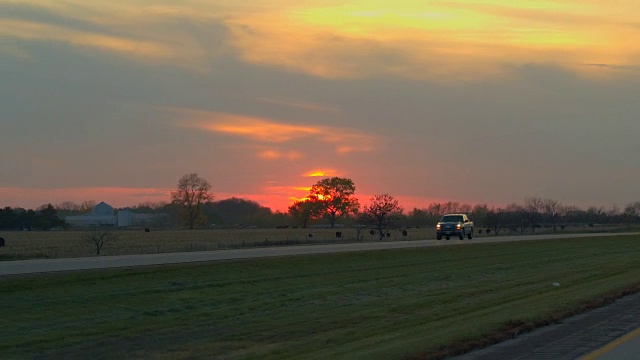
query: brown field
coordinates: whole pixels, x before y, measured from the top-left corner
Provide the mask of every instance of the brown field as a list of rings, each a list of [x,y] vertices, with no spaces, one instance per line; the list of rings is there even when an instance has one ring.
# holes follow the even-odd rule
[[[110,230],[118,236],[115,241],[105,244],[100,255],[115,255],[202,251],[244,247],[302,244],[314,244],[356,241],[356,229],[350,228],[322,229],[214,229],[192,230],[152,230],[148,233],[141,230]],[[95,246],[91,243],[81,240],[86,231],[80,230],[71,231],[48,231],[0,232],[0,236],[6,240],[6,246],[0,249],[0,260],[9,260],[43,258],[58,258],[95,256]],[[435,237],[433,229],[426,228],[408,229],[407,237],[402,234],[402,230],[391,230],[389,240],[421,240]],[[378,234],[370,235],[368,228],[361,231],[361,241],[378,240]],[[336,231],[342,232],[341,238],[336,238]]]
[[[105,244],[101,251],[101,255],[118,255],[202,251],[249,247],[306,244],[317,244],[356,241],[356,228],[338,228],[334,229],[316,228],[305,229],[299,228],[289,228],[285,229],[209,229],[187,230],[152,230],[148,233],[141,229],[111,229],[117,236],[116,241]],[[11,260],[45,258],[59,258],[95,256],[95,245],[81,239],[87,230],[74,230],[70,231],[0,231],[0,236],[6,240],[6,246],[0,248],[0,260]],[[390,230],[390,236],[384,241],[416,240],[435,239],[435,231],[431,226],[407,229],[407,236],[402,235],[402,229]],[[562,232],[593,232],[630,230],[627,228],[604,227],[600,228],[567,228]],[[368,229],[362,229],[360,241],[378,241],[378,234],[371,235]],[[552,229],[537,229],[536,234],[552,233]],[[495,235],[478,234],[478,228],[473,237],[486,237]],[[336,231],[342,232],[341,238],[336,238]],[[503,231],[500,235],[507,235],[508,231]]]

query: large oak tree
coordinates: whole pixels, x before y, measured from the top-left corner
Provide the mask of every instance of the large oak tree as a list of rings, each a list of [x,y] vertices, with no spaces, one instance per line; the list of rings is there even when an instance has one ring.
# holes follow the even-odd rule
[[[351,213],[357,213],[360,206],[357,198],[354,197],[355,190],[355,186],[352,180],[347,178],[331,177],[319,181],[311,187],[308,201],[312,204],[315,211],[317,211],[317,215],[327,218],[329,220],[331,228],[335,227],[336,220],[344,215]]]

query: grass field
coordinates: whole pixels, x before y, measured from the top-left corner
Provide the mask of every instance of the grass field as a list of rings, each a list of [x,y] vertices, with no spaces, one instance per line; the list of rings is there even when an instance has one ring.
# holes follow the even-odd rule
[[[2,278],[0,282],[3,315],[0,321],[0,353],[5,358],[150,358],[216,358],[235,359],[268,358],[351,359],[436,358],[554,321],[638,289],[640,282],[640,236],[613,237],[436,247],[415,249],[261,259],[256,260],[97,271]]]
[[[118,240],[104,245],[100,255],[116,255],[216,250],[229,248],[294,244],[308,244],[344,241],[349,242],[356,241],[357,235],[354,228],[329,229],[217,229],[195,230],[154,230],[148,233],[141,230],[113,230]],[[9,260],[43,258],[85,257],[95,255],[95,246],[81,239],[85,231],[76,231],[43,231],[21,232],[4,232],[0,234],[6,241],[6,246],[0,249],[0,260]],[[432,228],[408,229],[407,236],[403,236],[401,230],[391,230],[389,240],[420,240],[435,237],[435,232]],[[379,236],[370,234],[368,230],[362,230],[361,241],[377,241]],[[336,238],[336,231],[342,232],[340,239]]]

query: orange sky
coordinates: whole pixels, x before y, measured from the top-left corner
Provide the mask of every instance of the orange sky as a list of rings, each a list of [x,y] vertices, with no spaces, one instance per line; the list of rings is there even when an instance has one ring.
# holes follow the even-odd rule
[[[217,198],[244,197],[281,211],[304,195],[320,174],[353,178],[362,203],[374,194],[388,193],[401,199],[403,208],[423,207],[436,200],[507,205],[529,196],[551,197],[568,204],[607,206],[637,200],[640,161],[620,155],[637,152],[640,75],[640,3],[636,1],[564,0],[395,1],[335,0],[230,1],[165,0],[143,3],[122,0],[68,1],[29,0],[18,2],[0,1],[0,71],[7,79],[0,83],[2,112],[0,138],[0,206],[36,207],[49,202],[96,200],[122,207],[145,201],[169,201],[168,193],[183,174],[197,172],[211,183]]]

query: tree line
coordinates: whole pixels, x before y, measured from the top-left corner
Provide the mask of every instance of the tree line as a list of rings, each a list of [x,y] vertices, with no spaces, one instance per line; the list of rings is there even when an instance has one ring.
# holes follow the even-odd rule
[[[430,226],[434,226],[442,215],[448,213],[467,213],[478,228],[485,228],[494,234],[535,232],[539,227],[548,227],[556,231],[566,226],[580,225],[593,226],[600,224],[640,224],[640,201],[630,203],[623,209],[614,206],[608,209],[601,207],[590,207],[585,210],[550,199],[538,197],[527,197],[521,204],[513,203],[503,207],[490,207],[486,204],[473,205],[456,202],[437,202],[405,212],[396,198],[388,194],[378,194],[369,199],[369,203],[363,207],[355,195],[356,187],[352,179],[336,177],[322,179],[312,185],[307,196],[291,205],[286,212],[274,211],[254,201],[236,197],[215,201],[210,184],[194,172],[180,177],[176,190],[172,191],[168,202],[146,202],[119,210],[128,209],[135,213],[158,215],[148,225],[156,227],[217,228],[244,228],[297,227],[324,226],[332,228],[339,226],[374,229],[382,237],[386,229]],[[67,227],[63,217],[88,213],[97,203],[91,199],[78,204],[68,201],[56,205],[46,204],[35,210],[5,208],[0,210],[0,230],[45,230]]]
[[[20,208],[12,209],[11,207],[7,207],[0,209],[0,229],[5,230],[49,230],[55,228],[66,228],[67,226],[66,222],[58,216],[56,208],[51,204],[46,204],[36,210],[30,209],[29,210]]]
[[[503,232],[534,232],[541,227],[551,227],[555,231],[566,226],[575,225],[617,224],[640,223],[640,201],[628,204],[623,211],[615,206],[609,209],[591,207],[584,211],[575,206],[565,205],[554,199],[535,197],[525,198],[522,204],[512,203],[505,207],[490,207],[485,204],[476,205],[462,204],[457,202],[433,203],[424,208],[415,208],[406,214],[396,198],[388,194],[378,194],[369,199],[369,204],[361,207],[359,199],[355,196],[356,188],[354,182],[347,178],[333,177],[320,180],[310,188],[309,193],[304,199],[294,202],[285,213],[272,213],[270,209],[261,207],[255,202],[250,207],[246,200],[236,199],[226,203],[230,208],[216,214],[217,205],[212,200],[211,185],[195,173],[186,175],[180,179],[177,190],[172,193],[172,204],[176,205],[182,219],[187,221],[191,229],[198,224],[205,224],[211,214],[219,219],[221,214],[233,213],[232,209],[245,204],[245,210],[252,209],[253,218],[243,218],[245,224],[258,224],[260,219],[270,218],[284,224],[294,224],[303,228],[324,221],[327,227],[334,228],[339,219],[344,226],[369,227],[376,229],[382,238],[385,229],[393,227],[408,227],[433,226],[445,213],[467,213],[474,220],[474,224],[496,234]],[[240,220],[236,217],[229,216],[224,220]],[[237,215],[247,212],[239,211]]]

